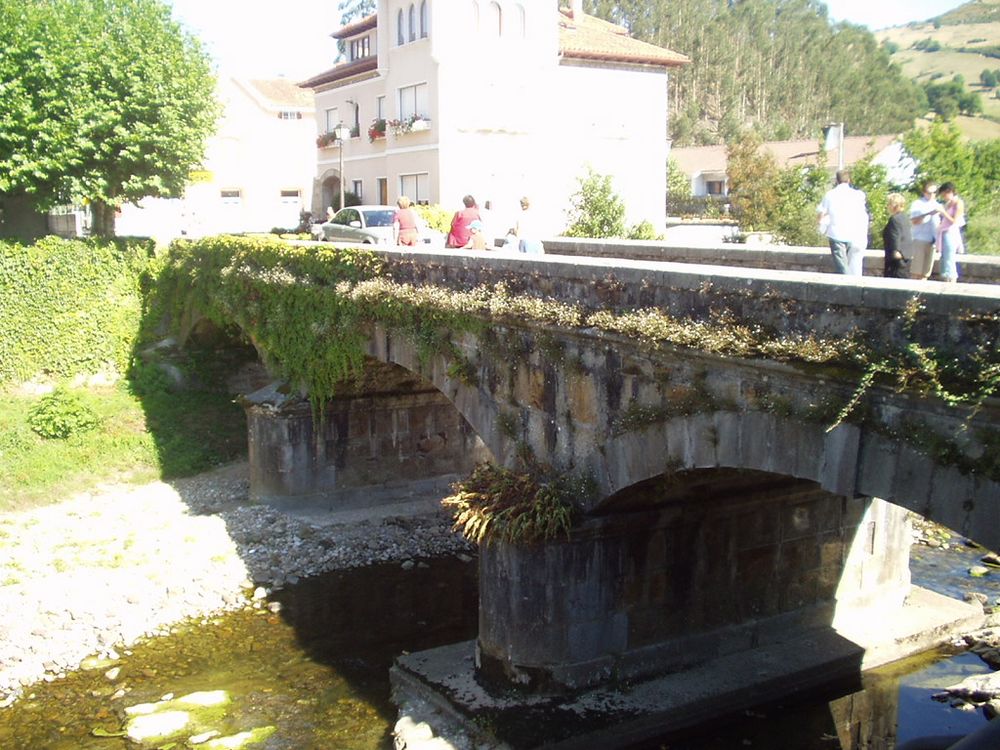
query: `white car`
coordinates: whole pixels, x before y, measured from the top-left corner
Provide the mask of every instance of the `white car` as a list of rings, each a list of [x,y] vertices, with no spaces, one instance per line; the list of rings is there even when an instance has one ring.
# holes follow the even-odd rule
[[[368,205],[341,208],[331,219],[321,225],[323,241],[335,241],[339,240],[356,243],[392,245],[394,241],[393,234],[393,219],[396,209],[390,206]]]
[[[345,241],[355,243],[389,245],[394,245],[393,217],[397,209],[393,206],[379,205],[360,205],[345,208],[336,213],[331,220],[320,225],[321,234],[320,238],[325,241]],[[420,239],[422,244],[432,247],[444,247],[444,234],[427,228],[418,213]]]

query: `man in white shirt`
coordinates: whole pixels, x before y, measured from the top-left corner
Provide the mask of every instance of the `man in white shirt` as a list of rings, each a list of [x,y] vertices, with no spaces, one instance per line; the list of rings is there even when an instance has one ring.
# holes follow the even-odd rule
[[[837,272],[846,275],[862,275],[863,253],[867,245],[869,219],[865,193],[850,186],[850,173],[846,170],[839,170],[836,174],[836,186],[825,194],[817,210],[821,227],[825,226],[825,233],[828,238],[835,267]]]
[[[930,276],[933,266],[941,206],[936,199],[938,187],[935,181],[926,181],[923,186],[922,195],[911,204],[910,211],[912,243],[912,259],[910,265],[910,274],[912,279],[926,279]]]

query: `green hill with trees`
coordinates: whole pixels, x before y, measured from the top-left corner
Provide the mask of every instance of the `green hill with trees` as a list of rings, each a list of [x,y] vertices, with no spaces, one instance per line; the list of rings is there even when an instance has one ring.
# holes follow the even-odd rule
[[[767,140],[817,136],[824,123],[847,122],[849,131],[858,134],[896,133],[907,129],[926,109],[925,94],[890,60],[890,54],[867,28],[829,20],[825,4],[816,0],[586,0],[586,11],[627,27],[634,37],[682,52],[691,58],[692,64],[671,75],[671,134],[676,145],[717,143],[731,140],[748,125],[756,129]]]

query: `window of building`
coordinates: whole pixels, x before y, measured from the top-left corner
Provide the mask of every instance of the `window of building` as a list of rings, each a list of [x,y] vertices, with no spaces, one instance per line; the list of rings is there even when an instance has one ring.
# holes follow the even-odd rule
[[[376,98],[376,119],[386,119],[385,99],[385,95],[381,95]]]
[[[230,206],[235,205],[239,205],[241,202],[241,189],[224,189],[220,191],[220,197],[222,204]]]
[[[427,38],[429,31],[428,5],[427,0],[422,0],[420,7],[420,38]]]
[[[332,132],[340,123],[338,108],[328,108],[325,112],[325,132]]]
[[[397,44],[402,46],[405,42],[404,13],[404,12],[401,8],[397,14]]]
[[[352,40],[350,44],[350,60],[356,60],[368,57],[370,54],[370,36],[366,36],[359,39]]]
[[[400,88],[398,104],[399,119],[404,120],[415,115],[421,115],[425,116],[429,113],[428,86],[426,83],[422,83]]]
[[[411,174],[400,175],[400,195],[405,195],[411,198],[413,202],[418,204],[427,205],[430,199],[429,190],[429,173],[417,173]]]
[[[380,177],[376,179],[376,186],[379,205],[388,205],[388,180],[384,177]]]
[[[296,189],[289,189],[285,190],[281,190],[281,199],[298,199],[301,194],[300,190]]]
[[[527,37],[527,27],[526,12],[523,5],[518,4],[516,7],[515,17],[519,26],[518,30],[522,38]]]
[[[477,1],[473,0],[472,5],[472,17],[473,27],[474,31],[478,33],[480,29],[480,9]]]
[[[488,7],[485,28],[486,33],[490,36],[500,37],[502,34],[502,11],[498,2],[491,2]]]
[[[282,120],[300,120],[302,117],[302,113],[293,111],[280,111],[278,114],[278,118]]]
[[[359,179],[352,180],[352,191],[359,199],[363,199],[363,181]]]
[[[708,180],[710,181],[706,181],[706,189],[708,194],[713,195],[722,195],[724,192],[724,181]]]
[[[417,37],[417,23],[415,6],[412,3],[409,7],[408,12],[409,41],[415,41]]]

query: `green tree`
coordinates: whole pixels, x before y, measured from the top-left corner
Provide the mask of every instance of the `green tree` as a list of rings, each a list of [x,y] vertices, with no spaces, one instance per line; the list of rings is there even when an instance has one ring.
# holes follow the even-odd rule
[[[689,198],[692,194],[691,182],[689,177],[683,172],[675,159],[670,156],[667,166],[667,183],[668,195],[672,198]]]
[[[90,202],[96,235],[114,234],[114,214],[119,205],[146,197],[180,197],[192,171],[202,164],[206,140],[215,127],[219,111],[214,94],[215,83],[208,58],[198,42],[171,20],[169,8],[159,0],[0,0],[0,33],[4,46],[0,59],[0,193],[26,195],[42,210],[62,202]]]
[[[745,230],[774,230],[779,209],[778,181],[779,169],[776,161],[770,152],[762,151],[762,137],[756,131],[746,131],[727,146],[727,172],[730,196],[734,212]]]
[[[980,80],[983,86],[987,88],[995,88],[998,84],[998,80],[996,72],[985,68],[980,75]]]
[[[579,190],[570,197],[569,226],[564,232],[564,236],[573,237],[606,238],[625,237],[627,233],[625,217],[626,211],[624,203],[614,191],[610,175],[600,175],[588,166],[587,176],[578,178]]]
[[[883,248],[882,230],[889,219],[887,201],[888,197],[893,187],[889,184],[886,166],[873,164],[871,154],[862,160],[851,167],[852,185],[865,193],[870,217],[869,248]]]
[[[955,124],[936,120],[927,128],[916,128],[908,132],[903,139],[904,147],[917,164],[913,181],[916,187],[926,180],[954,182],[966,203],[968,218],[968,235],[970,251],[985,254],[1000,254],[1000,179],[1000,139],[968,144]]]

